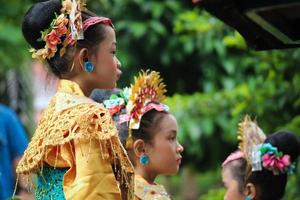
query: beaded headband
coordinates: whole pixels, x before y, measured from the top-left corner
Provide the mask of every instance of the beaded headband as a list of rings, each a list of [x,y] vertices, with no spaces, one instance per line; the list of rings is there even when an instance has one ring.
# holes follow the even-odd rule
[[[239,159],[244,158],[244,153],[241,151],[237,151],[235,152],[230,154],[222,164],[222,167],[226,166],[227,164],[231,162]]]
[[[111,26],[112,28],[113,26],[111,19],[105,17],[101,17],[95,16],[96,17],[91,17],[87,19],[83,22],[83,31],[85,32],[90,26],[100,23],[106,24]]]

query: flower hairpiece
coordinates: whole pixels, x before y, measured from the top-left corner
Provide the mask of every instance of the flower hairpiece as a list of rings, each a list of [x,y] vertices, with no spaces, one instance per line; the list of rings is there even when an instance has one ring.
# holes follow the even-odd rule
[[[129,92],[129,87],[128,89],[127,87],[120,91],[120,93],[118,95],[116,94],[111,95],[109,99],[104,101],[103,102],[104,106],[107,108],[112,116],[116,113],[120,112],[123,107],[125,107],[127,100],[128,102]]]
[[[292,174],[295,168],[295,163],[290,163],[290,155],[285,154],[284,156],[282,152],[278,151],[277,147],[272,146],[272,144],[268,143],[264,143],[266,138],[265,134],[263,132],[256,123],[252,121],[250,117],[246,115],[245,119],[239,124],[238,140],[240,140],[239,145],[240,150],[244,153],[245,158],[252,169],[252,171],[260,171],[264,168],[273,172],[274,175],[277,175],[281,173],[285,173]]]
[[[295,163],[291,163],[290,159],[290,155],[286,154],[281,153],[283,152],[278,151],[277,147],[271,146],[273,145],[269,143],[265,143],[261,146],[260,150],[262,163],[263,167],[273,172],[274,175],[279,175],[277,174],[284,173],[293,174],[293,172],[295,168]]]
[[[64,46],[60,50],[60,56],[63,56],[65,52],[65,48],[70,44],[74,44],[77,39],[82,39],[83,37],[82,27],[81,10],[84,5],[80,0],[62,0],[62,8],[59,15],[55,14],[55,18],[51,21],[50,27],[41,32],[41,38],[37,40],[46,42],[44,48],[38,49],[39,50],[34,49],[30,49],[33,58],[43,61],[43,60],[52,58],[57,51],[58,45],[62,44]]]
[[[56,14],[56,17],[52,22],[49,28],[41,32],[42,37],[38,40],[43,41],[45,41],[46,44],[44,48],[37,50],[33,49],[29,51],[32,52],[32,58],[36,58],[40,60],[48,59],[54,56],[57,50],[57,45],[62,43],[61,37],[66,36],[67,32],[68,32],[67,25],[69,20],[66,18],[65,14],[60,14],[58,17]]]

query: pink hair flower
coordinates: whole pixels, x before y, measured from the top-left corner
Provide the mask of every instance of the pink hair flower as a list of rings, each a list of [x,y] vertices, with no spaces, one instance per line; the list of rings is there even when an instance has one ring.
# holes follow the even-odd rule
[[[280,172],[284,172],[290,165],[290,157],[289,155],[285,155],[281,157],[276,156],[276,155],[265,154],[262,156],[262,160],[263,166],[264,167],[273,171],[274,174],[278,174]]]

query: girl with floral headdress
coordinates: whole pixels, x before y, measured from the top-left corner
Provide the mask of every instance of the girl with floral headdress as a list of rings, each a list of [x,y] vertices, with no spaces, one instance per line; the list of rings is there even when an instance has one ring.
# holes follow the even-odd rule
[[[179,143],[177,139],[177,123],[175,118],[168,110],[167,105],[163,104],[165,89],[165,85],[163,84],[158,72],[152,71],[140,72],[139,77],[135,78],[135,82],[131,87],[113,95],[108,100],[104,100],[103,93],[96,91],[92,93],[92,98],[103,103],[109,109],[118,128],[120,136],[124,144],[135,169],[135,199],[150,200],[160,199],[161,200],[169,200],[170,198],[163,186],[155,183],[155,180],[158,175],[173,175],[178,172],[181,161],[181,155],[183,148]]]
[[[224,200],[229,200],[233,199],[238,200],[279,200],[283,198],[288,176],[294,172],[297,159],[300,153],[300,145],[299,138],[290,132],[282,131],[277,132],[270,135],[266,138],[261,129],[247,116],[243,122],[240,125],[239,137],[240,141],[240,150],[232,154],[226,159],[222,165],[223,169],[222,171],[223,181],[227,189]]]
[[[120,142],[116,128],[107,109],[103,106],[86,97],[90,95],[91,91],[96,88],[110,89],[114,88],[121,74],[119,61],[116,56],[116,40],[114,27],[110,19],[98,16],[87,10],[82,0],[47,0],[33,5],[24,16],[22,27],[23,34],[28,43],[32,46],[32,57],[48,63],[50,69],[60,80],[58,90],[45,110],[36,130],[27,149],[17,167],[17,174],[37,173],[36,194],[36,199],[70,199],[74,200],[101,199],[133,199],[133,169],[126,152]]]

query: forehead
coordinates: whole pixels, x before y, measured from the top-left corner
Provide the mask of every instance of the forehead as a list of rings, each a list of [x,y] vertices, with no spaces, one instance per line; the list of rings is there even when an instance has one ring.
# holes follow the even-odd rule
[[[114,49],[116,46],[116,40],[115,33],[114,29],[110,26],[109,25],[105,25],[105,37],[100,43],[98,46],[98,51],[102,52],[102,50],[103,50],[107,51],[105,50],[110,49],[113,47]]]
[[[175,117],[171,114],[164,114],[162,118],[157,124],[159,129],[157,129],[159,133],[160,132],[168,132],[177,131],[177,122]]]
[[[230,166],[226,166],[222,168],[222,176],[224,181],[228,181],[228,180],[232,179],[232,172]]]
[[[112,42],[116,42],[115,30],[111,27],[111,26],[107,25],[105,26],[106,36],[105,40],[111,41]]]
[[[176,119],[172,114],[168,113],[166,115],[165,113],[161,121],[162,123],[162,125],[177,125],[177,123]]]

